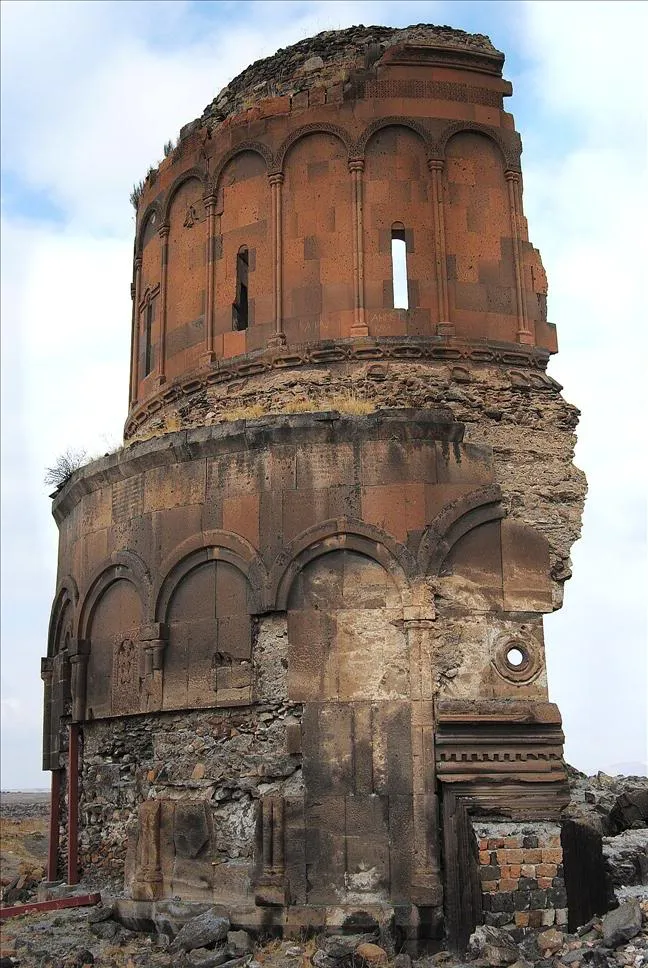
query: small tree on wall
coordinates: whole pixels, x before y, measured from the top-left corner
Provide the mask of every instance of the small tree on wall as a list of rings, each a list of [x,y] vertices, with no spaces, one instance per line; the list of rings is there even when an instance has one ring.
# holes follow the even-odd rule
[[[53,486],[58,490],[67,482],[74,472],[87,462],[87,453],[84,449],[78,450],[74,450],[69,448],[60,455],[52,466],[47,468],[44,479],[44,483],[48,486]]]

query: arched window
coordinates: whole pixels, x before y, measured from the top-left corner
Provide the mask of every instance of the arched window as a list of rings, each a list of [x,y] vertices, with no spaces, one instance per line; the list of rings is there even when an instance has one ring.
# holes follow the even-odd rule
[[[391,235],[392,269],[393,308],[407,310],[409,306],[407,264],[407,245],[404,225],[399,221],[392,224]]]
[[[232,307],[233,311],[233,330],[244,330],[248,328],[248,288],[249,256],[247,247],[244,246],[239,249],[237,256],[236,271],[236,297]]]
[[[154,355],[153,329],[156,318],[157,300],[160,288],[158,283],[153,289],[147,289],[140,305],[141,334],[140,357],[144,377],[148,376],[153,370],[155,362]]]

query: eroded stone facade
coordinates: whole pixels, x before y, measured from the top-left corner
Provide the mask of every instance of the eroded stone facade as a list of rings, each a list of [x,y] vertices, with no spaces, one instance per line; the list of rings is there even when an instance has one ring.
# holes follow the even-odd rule
[[[572,464],[577,413],[544,370],[556,336],[546,317],[546,279],[522,215],[519,139],[502,104],[511,87],[501,76],[503,57],[483,38],[441,28],[356,28],[301,43],[241,75],[183,135],[173,154],[148,179],[138,206],[129,415],[124,449],[75,473],[53,501],[60,532],[59,579],[45,661],[45,764],[61,787],[59,855],[70,876],[123,878],[134,899],[183,898],[227,904],[237,923],[286,931],[372,921],[394,924],[412,943],[446,934],[460,948],[479,919],[532,929],[564,918],[555,827],[566,798],[560,715],[548,699],[542,617],[559,606],[584,499],[584,477]],[[394,308],[393,240],[406,246],[408,308]]]

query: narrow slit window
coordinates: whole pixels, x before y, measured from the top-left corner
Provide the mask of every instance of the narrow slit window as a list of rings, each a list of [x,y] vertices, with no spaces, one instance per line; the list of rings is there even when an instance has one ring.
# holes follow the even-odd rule
[[[394,223],[391,232],[392,276],[393,298],[393,309],[409,309],[407,265],[407,249],[405,235],[405,229],[402,223]]]
[[[247,247],[242,247],[237,254],[236,273],[236,297],[233,306],[233,330],[244,330],[248,328],[248,289],[249,257]]]
[[[155,317],[155,299],[151,299],[147,304],[144,310],[144,328],[145,348],[144,371],[144,376],[148,376],[151,372],[153,367],[153,343],[152,339],[153,325]]]

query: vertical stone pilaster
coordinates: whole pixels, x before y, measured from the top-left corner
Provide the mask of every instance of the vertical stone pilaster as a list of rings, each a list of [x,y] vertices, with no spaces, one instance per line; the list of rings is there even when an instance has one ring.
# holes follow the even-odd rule
[[[286,339],[283,330],[282,308],[283,298],[283,240],[282,217],[282,187],[285,176],[280,172],[271,173],[269,178],[271,193],[272,243],[272,255],[274,270],[274,289],[273,298],[275,330],[272,338],[268,341],[269,345],[280,346],[285,345]]]
[[[53,680],[54,662],[52,658],[41,658],[41,678],[44,684],[44,703],[43,726],[43,769],[51,769],[52,738],[52,686]]]
[[[354,322],[351,328],[351,335],[355,337],[369,336],[364,303],[364,248],[363,209],[363,181],[364,159],[353,159],[348,163],[352,181],[353,235],[354,308]]]
[[[410,664],[411,729],[412,733],[413,845],[412,900],[420,906],[437,907],[442,903],[442,887],[439,858],[438,839],[435,833],[438,829],[438,801],[435,791],[433,682],[430,655],[430,641],[434,618],[433,606],[414,606],[405,609],[404,627],[407,635]]]
[[[203,357],[203,363],[211,363],[214,358],[214,316],[215,294],[215,280],[214,259],[216,235],[216,220],[217,196],[213,193],[204,198],[207,217],[206,284],[205,335],[205,347]]]
[[[443,173],[445,165],[443,159],[428,159],[428,167],[431,177],[434,237],[434,250],[438,313],[437,330],[438,335],[454,336],[454,325],[450,321],[446,253],[446,242],[443,187]]]
[[[158,711],[162,709],[163,695],[164,669],[164,654],[168,639],[168,627],[160,622],[155,624],[143,627],[140,633],[140,646],[143,652],[143,659],[144,677],[141,685],[140,700],[140,708],[142,712]]]
[[[70,886],[78,883],[78,840],[79,834],[78,825],[79,777],[79,723],[69,723],[68,771],[68,791],[67,806],[68,838],[67,881]]]
[[[272,850],[272,865],[274,876],[283,877],[285,865],[284,856],[284,801],[282,796],[276,796],[273,801],[273,827]]]
[[[132,408],[137,403],[139,379],[139,331],[140,327],[139,306],[141,295],[141,276],[142,260],[141,256],[137,256],[134,263],[134,282],[131,288],[131,295],[133,300],[131,346],[131,375],[129,404]]]
[[[520,179],[519,172],[509,170],[504,173],[508,187],[509,208],[514,259],[518,321],[518,327],[517,338],[519,343],[526,344],[533,344],[533,335],[529,328],[525,294],[521,253],[519,220],[521,212]]]
[[[168,241],[170,228],[168,224],[162,226],[159,230],[159,236],[161,240],[161,264],[160,307],[160,329],[159,352],[156,371],[159,383],[165,382],[166,331],[167,327],[167,294],[168,272]]]
[[[89,651],[89,643],[82,640],[71,640],[70,645],[70,652],[69,659],[71,667],[72,721],[76,723],[83,721],[85,717],[87,682],[87,667]]]
[[[132,889],[133,900],[145,900],[150,901],[159,900],[163,893],[163,879],[160,860],[160,839],[161,805],[160,800],[149,800],[139,805],[138,813],[139,829],[137,847],[136,871]]]

